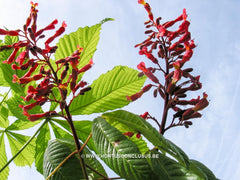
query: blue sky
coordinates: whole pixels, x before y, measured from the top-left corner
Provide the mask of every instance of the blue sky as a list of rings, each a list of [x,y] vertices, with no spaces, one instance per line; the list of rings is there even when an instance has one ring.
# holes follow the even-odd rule
[[[155,17],[161,16],[164,21],[171,20],[177,17],[181,14],[183,8],[187,9],[188,17],[191,23],[190,30],[195,41],[198,46],[194,50],[194,54],[191,60],[186,66],[193,67],[195,75],[201,75],[201,80],[203,88],[199,95],[206,91],[209,96],[210,104],[208,108],[203,111],[203,117],[193,121],[193,126],[188,129],[182,128],[171,129],[166,133],[166,137],[182,148],[188,154],[190,158],[198,160],[207,165],[215,174],[219,178],[223,180],[236,180],[240,179],[240,158],[239,154],[240,150],[240,134],[239,130],[240,124],[238,103],[240,99],[240,76],[239,72],[240,62],[240,38],[239,34],[240,30],[240,17],[239,13],[240,1],[236,0],[206,0],[198,1],[194,0],[190,1],[184,0],[148,0],[151,6]],[[101,74],[117,65],[126,65],[135,68],[139,62],[145,60],[133,46],[145,39],[143,22],[147,20],[147,15],[142,6],[137,4],[137,0],[90,0],[86,1],[80,0],[39,0],[39,26],[44,26],[56,18],[61,22],[65,20],[68,26],[67,33],[77,30],[78,27],[90,26],[95,24],[107,17],[113,17],[115,21],[105,23],[102,27],[100,40],[97,51],[94,57],[95,64],[92,70],[88,74],[89,81],[96,79]],[[0,0],[0,29],[4,26],[15,29],[21,27],[29,13],[29,0]],[[157,100],[149,100],[152,93],[144,94],[142,99],[124,108],[132,112],[140,114],[147,111],[156,117],[161,117],[161,111],[162,103]],[[19,168],[11,165],[9,180],[13,180],[18,179],[22,180],[34,178],[36,180],[45,179],[32,168],[27,167],[23,168]]]

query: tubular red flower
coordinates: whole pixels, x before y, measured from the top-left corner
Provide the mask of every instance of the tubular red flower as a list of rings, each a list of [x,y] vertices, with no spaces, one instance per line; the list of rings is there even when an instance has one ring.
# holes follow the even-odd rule
[[[145,0],[138,0],[138,3],[144,5],[146,4]]]
[[[39,100],[39,98],[41,99],[42,97],[47,96],[48,96],[54,86],[54,84],[49,84],[43,87],[37,87],[35,90],[33,98],[35,100]]]
[[[27,73],[22,77],[27,77],[31,76],[31,74],[35,71],[38,66],[38,63],[34,63]]]
[[[18,70],[22,68],[16,65],[17,64],[12,64],[12,66],[11,66],[13,70],[17,70],[18,68]]]
[[[9,31],[2,29],[0,29],[0,35],[4,35],[17,36],[19,35],[19,32],[17,31]]]
[[[31,59],[29,60],[24,64],[23,64],[20,66],[22,70],[26,70],[28,67],[33,65],[34,61],[35,60]]]
[[[5,30],[0,28],[0,35],[8,35],[8,31]]]
[[[28,118],[30,121],[34,121],[38,120],[42,118],[46,118],[52,116],[57,115],[56,111],[50,111],[40,114],[32,114],[28,116]]]
[[[82,88],[87,85],[87,82],[83,81],[81,81],[74,87],[73,92],[74,93],[80,88]]]
[[[85,72],[91,68],[93,64],[93,60],[91,59],[88,64],[81,68],[78,72],[79,74]]]
[[[21,52],[17,58],[16,61],[17,62],[21,65],[22,65],[26,57],[27,53],[26,49],[25,51]]]
[[[195,112],[198,111],[202,110],[203,109],[209,105],[209,103],[207,99],[207,95],[208,96],[205,92],[203,95],[203,98],[197,103],[193,109]]]
[[[130,96],[126,95],[128,96],[126,96],[128,101],[134,101],[141,97],[143,93],[143,91],[141,91],[137,93]]]
[[[36,37],[42,34],[44,31],[49,30],[55,29],[55,25],[59,22],[58,21],[56,18],[54,21],[49,24],[49,25],[42,29],[41,29],[35,33],[35,35]]]
[[[62,25],[55,33],[52,37],[48,38],[45,42],[45,46],[48,47],[48,46],[54,39],[62,34],[65,30],[65,29],[67,26],[64,20],[62,24]]]
[[[19,49],[20,48],[15,48],[12,53],[5,62],[4,60],[3,63],[5,63],[10,64],[14,62],[16,55]]]
[[[148,69],[146,67],[144,62],[140,62],[142,63],[138,64],[137,68],[140,70],[142,70],[145,75],[154,82],[157,83],[159,83],[159,81],[156,76],[154,76],[152,72]]]
[[[190,119],[188,118],[191,117],[191,115],[193,115],[195,111],[191,108],[187,109],[182,115],[181,121],[182,120]]]
[[[185,62],[189,60],[191,59],[189,58],[191,58],[193,54],[193,50],[189,48],[185,48],[187,49],[185,53],[182,58],[183,62]]]
[[[175,84],[181,79],[182,75],[182,70],[180,69],[175,69],[172,81],[173,84]]]

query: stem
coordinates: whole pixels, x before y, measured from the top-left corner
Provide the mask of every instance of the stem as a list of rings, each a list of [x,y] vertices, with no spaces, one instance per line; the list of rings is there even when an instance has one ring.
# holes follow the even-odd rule
[[[15,159],[27,146],[35,137],[46,123],[50,120],[48,119],[46,119],[43,123],[37,130],[33,135],[22,147],[8,162],[0,169],[0,173]]]
[[[168,113],[168,104],[169,94],[167,93],[165,98],[164,109],[162,119],[160,130],[160,133],[163,135],[165,131],[165,127]]]
[[[163,135],[165,131],[165,127],[167,119],[168,112],[168,108],[169,96],[168,92],[165,90],[164,107],[162,119],[161,123],[160,132]],[[166,69],[165,78],[169,73],[169,64],[168,51],[165,45],[165,42],[163,38],[162,39],[163,43],[164,41],[163,45],[165,52],[165,59]],[[168,80],[166,80],[165,83],[165,89],[167,89],[167,88],[169,84]]]
[[[82,151],[80,151],[81,147],[80,142],[79,144],[79,139],[77,135],[76,130],[73,123],[72,117],[69,111],[69,105],[68,107],[66,104],[65,109],[67,116],[67,120],[70,126],[74,139],[78,155],[79,155],[79,159],[83,174],[84,178],[85,179],[89,180],[88,179],[86,168],[86,165],[85,165],[83,157],[80,155],[82,155]]]

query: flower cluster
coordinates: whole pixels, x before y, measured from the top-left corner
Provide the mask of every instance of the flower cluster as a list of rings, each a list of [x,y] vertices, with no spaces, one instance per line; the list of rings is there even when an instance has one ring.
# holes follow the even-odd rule
[[[134,101],[142,96],[142,94],[155,87],[154,94],[154,98],[159,94],[164,99],[165,103],[162,122],[159,126],[161,134],[170,127],[183,125],[187,127],[193,123],[185,120],[202,117],[199,111],[208,106],[207,94],[205,92],[202,98],[198,97],[197,99],[185,100],[188,91],[196,91],[201,89],[202,85],[199,80],[200,76],[193,76],[191,73],[194,68],[184,68],[185,63],[189,61],[193,54],[193,50],[196,46],[193,39],[191,39],[191,34],[189,31],[189,27],[190,23],[187,19],[186,9],[183,9],[183,13],[175,19],[164,23],[161,22],[161,17],[154,19],[150,5],[143,0],[138,0],[138,3],[143,5],[148,14],[149,20],[145,22],[147,30],[144,32],[149,36],[146,40],[136,45],[135,47],[139,47],[139,54],[146,56],[150,63],[153,63],[154,67],[146,67],[145,63],[141,62],[137,67],[141,72],[139,76],[145,75],[153,82],[146,86],[139,92],[126,98],[129,100]],[[166,129],[165,127],[168,109],[172,109],[174,112],[172,123]],[[164,82],[160,82],[159,72],[163,73],[164,78]],[[178,22],[179,25],[177,29],[173,30]],[[179,119],[177,124],[174,119]]]
[[[53,35],[47,38],[42,34],[46,31],[55,29],[58,22],[56,19],[44,28],[40,29],[37,28],[37,19],[38,11],[36,8],[39,4],[31,2],[31,8],[30,13],[22,30],[8,30],[0,29],[0,35],[18,36],[20,40],[12,45],[5,45],[0,47],[0,51],[8,49],[14,49],[6,61],[2,63],[12,64],[12,70],[22,70],[26,72],[21,78],[16,75],[13,75],[13,82],[18,83],[24,86],[27,86],[27,95],[23,98],[25,102],[34,101],[33,103],[26,105],[19,105],[23,110],[23,114],[27,116],[30,121],[34,121],[42,118],[46,118],[55,115],[61,115],[53,111],[48,111],[41,114],[30,114],[29,111],[36,106],[41,106],[48,102],[57,102],[60,106],[62,113],[66,106],[69,106],[75,96],[81,95],[90,90],[90,87],[86,87],[87,83],[78,79],[79,75],[90,69],[93,63],[91,59],[88,64],[81,68],[78,66],[81,52],[82,53],[84,48],[76,47],[76,50],[72,55],[62,59],[56,60],[55,62],[50,59],[52,54],[56,53],[57,47],[49,45],[58,37],[63,34],[67,25],[64,21],[61,26],[57,29]],[[72,91],[73,97],[69,104],[66,103],[66,98],[70,91]],[[60,100],[54,92],[53,89],[58,89],[61,96]],[[44,42],[43,48],[39,46],[39,40],[46,39]]]

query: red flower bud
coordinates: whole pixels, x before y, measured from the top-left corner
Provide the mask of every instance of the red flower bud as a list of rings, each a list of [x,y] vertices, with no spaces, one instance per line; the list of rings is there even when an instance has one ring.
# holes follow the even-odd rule
[[[141,138],[141,134],[139,133],[137,133],[136,136],[137,139],[140,139]]]
[[[146,112],[143,114],[139,116],[142,117],[144,119],[145,119],[150,115],[148,114],[150,113]]]
[[[79,95],[84,95],[85,93],[86,92],[91,90],[91,87],[87,87],[82,89],[81,89],[79,93]]]
[[[147,84],[149,85],[144,86],[142,90],[143,92],[144,93],[150,90],[152,86],[152,84]]]

